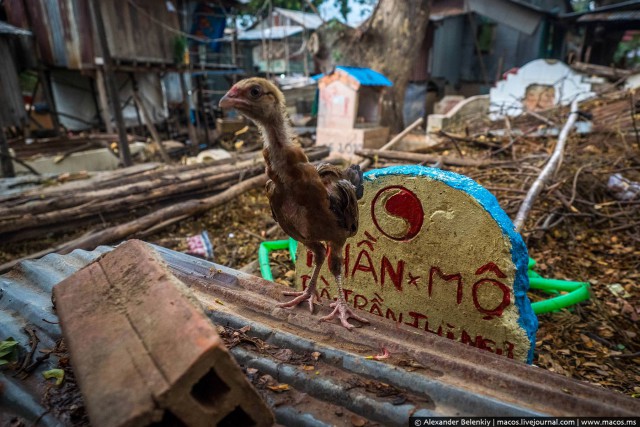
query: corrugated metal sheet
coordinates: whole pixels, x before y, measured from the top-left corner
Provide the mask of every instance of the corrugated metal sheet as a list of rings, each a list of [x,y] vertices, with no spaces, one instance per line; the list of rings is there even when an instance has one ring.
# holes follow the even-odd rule
[[[21,91],[18,78],[17,69],[11,44],[10,37],[3,35],[0,38],[0,125],[5,126],[21,126],[26,120],[26,115]]]
[[[640,21],[640,10],[629,10],[627,11],[620,11],[608,12],[592,13],[586,14],[577,19],[578,22],[616,22],[621,21],[625,22],[634,21]]]
[[[323,23],[322,19],[317,15],[313,13],[307,13],[299,11],[287,9],[276,7],[273,12],[283,16],[295,22],[300,25],[304,26],[305,28],[314,30],[321,26]]]
[[[294,363],[282,362],[268,352],[257,351],[253,346],[236,346],[231,351],[238,361],[291,386],[285,400],[264,389],[262,394],[273,409],[280,424],[291,426],[324,425],[338,424],[327,417],[340,407],[346,420],[351,412],[382,425],[407,425],[408,416],[485,415],[530,416],[534,415],[595,416],[630,416],[640,412],[640,401],[582,383],[437,336],[419,336],[372,316],[370,326],[351,332],[337,325],[322,322],[305,310],[273,309],[275,298],[280,298],[280,289],[257,277],[166,249],[156,248],[177,277],[189,285],[215,323],[237,329],[249,326],[248,336],[262,340],[278,349],[289,349],[294,355],[305,356],[317,351],[322,354],[316,365],[317,372],[303,370]],[[111,249],[102,246],[93,252],[78,250],[64,256],[52,254],[36,261],[23,262],[6,275],[0,277],[0,340],[12,335],[27,349],[29,340],[23,328],[32,327],[41,341],[38,350],[53,348],[61,333],[51,301],[51,292],[54,285]],[[50,426],[70,424],[68,420],[54,416],[57,412],[46,413],[41,401],[47,389],[41,372],[58,364],[53,358],[44,363],[24,381],[8,375],[0,378],[0,426],[16,414],[32,422],[45,413],[38,425]],[[390,350],[395,361],[387,363],[367,359],[362,356],[377,351],[382,345]],[[366,383],[393,387],[398,393],[387,399],[366,390]],[[398,360],[415,362],[421,369],[411,370],[400,367]]]
[[[150,0],[101,0],[100,5],[105,26],[110,51],[114,59],[125,61],[148,62],[169,64],[174,62],[173,51],[175,39],[179,36],[168,28],[179,31],[179,22],[177,12],[169,10],[166,1]]]
[[[51,298],[53,286],[91,262],[103,253],[110,251],[109,247],[101,247],[92,252],[77,250],[66,256],[51,254],[39,260],[23,262],[6,275],[0,276],[0,341],[12,336],[25,349],[29,349],[29,335],[24,330],[28,327],[34,330],[40,342],[36,351],[54,348],[61,337],[61,331],[57,321],[57,316],[53,310]],[[12,417],[19,416],[32,423],[40,416],[47,412],[42,401],[47,386],[41,372],[57,366],[58,359],[52,358],[42,364],[25,380],[19,380],[9,375],[4,375],[0,382],[4,389],[0,396],[0,425],[7,425]],[[39,425],[50,426],[61,425],[61,421],[49,414],[42,417]],[[42,353],[35,353],[35,358]]]
[[[265,39],[278,40],[301,33],[303,30],[303,26],[275,26],[262,29],[258,28],[240,32],[238,34],[238,40],[244,41],[245,40],[260,40]]]
[[[446,18],[456,16],[467,13],[469,11],[465,8],[465,4],[464,0],[435,0],[432,5],[429,16],[429,21],[439,21]]]
[[[467,7],[472,11],[515,29],[528,35],[532,35],[538,27],[544,16],[541,12],[524,6],[518,3],[502,0],[466,0]]]
[[[46,65],[74,69],[89,69],[95,67],[95,57],[100,54],[94,51],[93,28],[88,0],[5,0],[5,7],[9,22],[14,26],[32,29],[41,58]],[[167,28],[180,29],[177,13],[168,10],[166,3],[153,0],[133,0],[129,1],[111,0],[104,0],[100,2],[101,13],[105,26],[108,44],[114,59],[129,62],[147,62],[169,64],[174,63],[173,50],[176,34]]]
[[[343,71],[359,82],[362,86],[393,86],[393,83],[386,77],[382,74],[369,68],[358,67],[338,66],[335,68]],[[324,74],[319,74],[311,77],[315,80],[318,80],[324,76]]]

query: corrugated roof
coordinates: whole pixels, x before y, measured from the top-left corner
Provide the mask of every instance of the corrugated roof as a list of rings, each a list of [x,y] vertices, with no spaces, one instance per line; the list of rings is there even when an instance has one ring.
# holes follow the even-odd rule
[[[586,14],[577,19],[578,22],[592,22],[605,21],[609,22],[624,21],[640,21],[640,10],[629,10],[627,11],[622,11],[606,12],[594,13]]]
[[[393,83],[386,77],[382,74],[369,68],[359,67],[337,66],[336,69],[345,72],[359,82],[362,86],[393,86]],[[324,76],[324,74],[319,74],[311,77],[315,80],[318,80]]]
[[[275,394],[265,390],[263,395],[273,409],[280,424],[322,426],[337,425],[330,417],[339,406],[347,421],[352,412],[383,425],[407,425],[409,416],[485,415],[531,416],[540,414],[598,416],[614,414],[621,416],[637,414],[639,403],[634,399],[520,363],[438,336],[419,336],[396,325],[371,317],[372,326],[354,332],[323,322],[304,311],[274,310],[273,305],[282,291],[261,279],[204,260],[155,246],[157,250],[180,280],[190,287],[215,323],[237,329],[250,326],[247,335],[264,341],[277,349],[290,349],[293,354],[304,356],[316,350],[323,356],[315,363],[322,375],[302,370],[295,364],[283,362],[250,346],[236,346],[230,350],[239,362],[291,385],[289,404],[274,398]],[[112,248],[100,247],[92,252],[77,250],[68,255],[48,255],[39,260],[22,262],[10,272],[0,277],[0,340],[12,335],[28,352],[30,340],[24,328],[34,329],[40,342],[33,356],[42,355],[41,351],[54,348],[62,333],[51,300],[52,287]],[[72,420],[62,417],[59,408],[73,409],[73,402],[62,390],[46,387],[42,372],[58,365],[55,353],[24,380],[8,375],[0,376],[0,425],[8,424],[12,417],[19,416],[29,424],[44,426],[70,425]],[[359,377],[394,388],[400,394],[384,397],[351,382]],[[393,363],[384,363],[362,357],[385,345],[394,352]],[[42,401],[45,393],[63,393],[48,413]],[[416,362],[417,370],[408,370],[396,365],[404,359]]]
[[[294,21],[308,29],[316,29],[323,24],[323,20],[317,15],[313,13],[309,13],[293,10],[276,7],[274,11]]]
[[[20,28],[14,26],[7,23],[8,22],[0,21],[0,34],[5,34],[23,36],[31,36],[32,34],[30,31]]]
[[[51,300],[53,287],[58,283],[82,268],[110,249],[109,247],[100,247],[91,252],[77,250],[66,256],[51,254],[35,261],[24,261],[8,273],[0,277],[0,341],[12,337],[28,352],[30,339],[25,328],[32,329],[39,340],[34,359],[41,354],[37,351],[55,348],[57,342],[61,337],[61,330]],[[55,355],[46,360],[25,379],[21,380],[10,375],[5,375],[0,384],[3,388],[0,398],[0,425],[5,425],[13,416],[19,416],[32,423],[42,415],[38,425],[49,426],[58,426],[66,424],[63,420],[56,418],[45,409],[42,399],[46,389],[42,372],[57,367],[58,361]]]
[[[268,39],[277,40],[285,38],[302,32],[304,28],[301,26],[275,26],[273,27],[263,29],[257,28],[241,32],[238,33],[238,40],[255,40]]]

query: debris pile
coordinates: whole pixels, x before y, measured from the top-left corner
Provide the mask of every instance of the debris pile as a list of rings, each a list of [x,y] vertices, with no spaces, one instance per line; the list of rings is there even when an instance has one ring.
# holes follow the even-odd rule
[[[264,185],[266,178],[261,158],[257,160],[253,154],[247,160],[234,163],[234,159],[219,162],[180,166],[147,165],[124,169],[108,175],[48,188],[40,188],[3,197],[0,212],[0,233],[6,245],[57,233],[77,231],[80,226],[89,227],[89,231],[80,236],[44,249],[35,254],[27,254],[23,259],[41,256],[51,252],[66,253],[77,248],[92,249],[98,245],[116,242],[133,235],[145,236],[170,225],[229,201],[246,191]],[[328,148],[313,148],[306,153],[312,161],[328,156]],[[15,261],[0,266],[0,270],[5,270],[14,265]]]

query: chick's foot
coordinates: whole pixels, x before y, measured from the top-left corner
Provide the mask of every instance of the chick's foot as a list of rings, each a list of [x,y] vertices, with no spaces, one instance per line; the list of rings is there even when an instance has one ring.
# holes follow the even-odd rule
[[[303,291],[284,291],[282,295],[289,296],[297,296],[293,300],[283,303],[276,304],[278,307],[285,308],[291,308],[295,307],[307,299],[308,303],[310,312],[313,313],[314,309],[314,304],[319,301],[319,297],[316,291],[310,287],[308,287]]]
[[[369,324],[370,322],[362,317],[358,316],[347,304],[344,300],[338,299],[339,300],[329,305],[335,309],[328,315],[321,318],[322,321],[328,321],[333,319],[337,317],[340,319],[342,326],[350,330],[355,327],[347,321],[351,318],[355,319],[365,324]]]

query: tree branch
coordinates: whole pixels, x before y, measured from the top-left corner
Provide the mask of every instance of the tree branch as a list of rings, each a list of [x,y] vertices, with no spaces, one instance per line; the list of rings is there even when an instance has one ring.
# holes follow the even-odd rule
[[[522,229],[535,200],[551,177],[556,171],[563,156],[564,150],[569,134],[573,128],[577,119],[578,113],[578,101],[574,100],[571,105],[569,117],[562,130],[559,136],[558,141],[551,156],[539,176],[538,176],[529,190],[514,220],[514,224],[516,231],[520,232]]]

